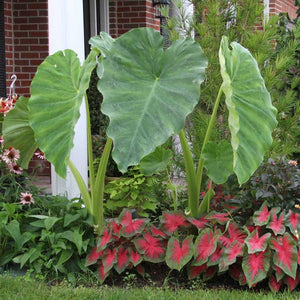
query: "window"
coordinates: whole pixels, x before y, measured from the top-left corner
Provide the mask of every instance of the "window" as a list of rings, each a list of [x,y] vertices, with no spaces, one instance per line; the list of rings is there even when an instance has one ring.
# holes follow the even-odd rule
[[[85,49],[85,55],[87,56],[90,50],[90,46],[88,42],[91,37],[97,35],[102,31],[109,32],[109,7],[108,0],[83,0],[84,22]]]

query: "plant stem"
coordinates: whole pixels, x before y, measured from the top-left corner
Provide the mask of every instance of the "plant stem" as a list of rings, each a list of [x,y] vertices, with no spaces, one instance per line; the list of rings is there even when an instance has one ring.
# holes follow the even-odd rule
[[[87,140],[88,158],[88,162],[89,176],[90,188],[92,192],[94,190],[95,178],[94,170],[93,165],[93,158],[92,143],[91,126],[90,117],[89,106],[87,97],[86,93],[84,94],[86,111],[87,129]],[[93,194],[92,197],[92,202],[94,201],[93,198]]]
[[[179,136],[183,153],[184,159],[185,168],[186,172],[188,189],[188,198],[189,207],[192,217],[197,217],[199,195],[197,192],[196,175],[191,151],[190,151],[188,143],[185,134],[184,129],[183,129],[179,132]]]
[[[110,154],[112,146],[112,139],[108,138],[106,143],[104,149],[100,162],[97,173],[95,183],[95,187],[93,191],[92,189],[93,199],[95,199],[95,204],[93,208],[96,218],[96,224],[97,228],[96,232],[99,234],[100,233],[103,226],[104,221],[103,210],[103,206],[104,184],[107,165]]]
[[[219,104],[221,99],[222,93],[222,85],[219,90],[215,104],[213,110],[210,120],[203,143],[201,150],[201,153],[199,159],[199,163],[197,169],[196,177],[197,191],[198,196],[200,195],[202,179],[203,174],[204,160],[202,157],[202,154],[206,145],[210,138],[213,126],[215,122],[216,117]]]

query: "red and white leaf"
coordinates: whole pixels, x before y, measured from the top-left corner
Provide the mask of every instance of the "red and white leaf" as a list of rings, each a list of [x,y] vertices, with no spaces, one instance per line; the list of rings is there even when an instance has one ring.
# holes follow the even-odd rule
[[[111,242],[112,238],[112,236],[111,231],[109,227],[105,227],[107,228],[104,228],[97,242],[98,251],[99,250],[105,249],[109,242]]]
[[[204,272],[207,268],[207,266],[208,265],[204,264],[200,266],[190,266],[188,270],[188,276],[189,280],[190,280],[198,276]]]
[[[289,212],[286,216],[285,223],[290,229],[293,235],[299,238],[299,234],[298,230],[300,227],[300,216],[299,214],[294,212],[291,210],[289,210]]]
[[[130,211],[124,209],[120,215],[119,217],[120,223],[122,226],[121,234],[125,237],[132,237],[136,235],[137,233],[141,233],[146,225],[149,221],[148,219],[134,219],[133,221]]]
[[[171,269],[175,269],[179,271],[190,261],[193,255],[193,236],[187,236],[189,237],[185,238],[181,245],[179,241],[176,237],[171,237],[168,243],[166,254],[166,263]]]
[[[183,215],[179,213],[173,213],[163,212],[161,222],[163,224],[165,232],[170,235],[171,234],[176,231],[179,227],[185,227],[189,226],[189,223],[187,222],[187,218]]]
[[[271,246],[273,250],[275,250],[273,257],[273,261],[275,265],[282,269],[287,275],[293,278],[297,277],[296,276],[297,265],[298,253],[296,245],[296,243],[292,237],[286,232],[283,237],[279,236],[275,239],[274,237],[271,241]]]
[[[245,274],[248,286],[251,287],[258,282],[266,278],[268,272],[270,268],[270,255],[269,251],[260,252],[249,254],[245,250],[242,264],[242,268],[244,273]]]
[[[234,241],[229,247],[225,249],[223,253],[222,258],[219,265],[219,269],[221,272],[227,270],[230,265],[236,262],[237,257],[241,257],[243,254],[243,244],[237,241]]]
[[[214,253],[217,247],[217,243],[219,236],[214,233],[211,229],[207,228],[207,229],[202,230],[195,242],[194,251],[194,256],[195,258],[194,265],[201,265],[207,262],[209,257]]]
[[[122,227],[122,224],[118,224],[117,222],[113,221],[111,222],[111,226],[113,238],[119,238],[120,236],[121,231]]]
[[[267,233],[260,237],[259,238],[259,234],[257,230],[254,230],[245,240],[245,242],[248,248],[248,252],[249,254],[258,252],[263,251],[265,251],[268,245],[271,235],[271,233]]]
[[[281,235],[285,232],[284,213],[281,213],[278,217],[278,214],[280,209],[276,208],[272,208],[271,211],[270,221],[266,227],[272,229],[275,235],[281,234]]]
[[[265,225],[269,222],[270,217],[270,213],[268,209],[267,204],[268,203],[264,202],[259,210],[254,213],[253,217],[253,221],[256,226],[260,226]]]
[[[123,272],[129,264],[130,263],[129,258],[129,253],[128,249],[123,247],[119,247],[117,254],[117,261],[114,266],[116,271],[119,273],[119,274]]]
[[[282,280],[280,280],[278,281],[274,275],[271,275],[269,279],[269,288],[270,288],[272,292],[278,292],[280,289],[282,285]]]
[[[299,279],[297,275],[295,279],[289,276],[286,276],[284,279],[285,284],[288,286],[290,292],[294,290],[298,285],[299,283]]]
[[[247,236],[246,232],[239,226],[235,223],[231,221],[231,222],[228,223],[228,226],[227,235],[221,235],[219,239],[224,247],[228,247],[230,246],[232,242],[237,241],[243,244],[245,239]]]
[[[148,261],[156,263],[156,262],[160,262],[164,261],[166,251],[164,246],[162,242],[159,238],[152,236],[151,233],[147,232],[141,238],[137,238],[133,241],[136,247],[139,252],[140,253],[144,255],[144,259]]]
[[[140,263],[143,259],[141,255],[136,251],[134,249],[130,248],[129,251],[129,259],[130,261],[135,267],[140,264]]]
[[[115,248],[112,249],[106,248],[102,259],[102,263],[104,268],[104,272],[106,273],[110,271],[110,270],[113,266],[117,260],[116,253],[117,253],[117,249]]]
[[[207,214],[205,218],[209,220],[214,221],[220,224],[224,224],[230,220],[229,215],[229,213],[222,213],[212,212],[208,214]]]
[[[224,251],[225,251],[225,249],[223,246],[222,248],[218,245],[215,251],[209,258],[208,263],[207,261],[207,266],[209,266],[218,265],[220,261]]]
[[[103,255],[104,251],[103,250],[99,251],[98,250],[97,246],[95,246],[92,251],[87,257],[86,266],[92,265],[93,264],[97,262],[99,258],[100,259],[101,259]]]
[[[109,272],[105,272],[104,269],[104,265],[103,267],[102,261],[100,261],[98,270],[97,275],[98,273],[98,278],[101,284],[103,283],[109,274]]]

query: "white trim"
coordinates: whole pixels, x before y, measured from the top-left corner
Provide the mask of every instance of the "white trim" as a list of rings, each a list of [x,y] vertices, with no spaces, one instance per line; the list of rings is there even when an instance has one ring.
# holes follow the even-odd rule
[[[83,5],[82,0],[48,0],[49,35],[49,53],[52,54],[58,50],[71,49],[75,51],[78,55],[79,59],[83,62],[85,56],[84,49],[84,34],[83,11]],[[81,116],[75,127],[74,146],[71,152],[70,158],[81,174],[86,184],[88,181],[87,153],[87,145],[86,122],[84,100],[80,108],[80,114]],[[69,198],[80,197],[80,192],[75,180],[69,169],[67,171],[67,177],[65,181],[57,175],[54,170],[53,165],[51,168],[52,192],[54,195],[59,194],[64,194]]]

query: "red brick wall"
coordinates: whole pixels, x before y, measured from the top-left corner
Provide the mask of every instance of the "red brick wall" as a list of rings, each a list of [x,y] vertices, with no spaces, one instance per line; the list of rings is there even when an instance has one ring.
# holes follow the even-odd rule
[[[7,86],[10,86],[10,78],[12,74],[16,74],[18,78],[16,85],[16,92],[18,95],[29,96],[30,90],[30,83],[35,73],[38,66],[48,54],[48,19],[47,0],[4,0],[5,12],[5,24],[6,38],[6,59],[7,81]]]
[[[6,77],[7,83],[9,83],[10,77],[14,72],[14,50],[13,29],[13,17],[12,0],[7,0],[5,1],[4,2],[4,11],[5,33],[5,48],[6,70]],[[9,92],[7,88],[7,96]]]
[[[296,18],[296,8],[294,4],[296,2],[293,0],[269,0],[269,4],[270,12],[271,15],[276,15],[280,13],[281,12],[288,13],[290,18],[292,19]]]
[[[154,12],[155,12],[152,4],[152,0],[139,0],[135,1],[127,0],[114,0],[109,2],[110,18],[110,33],[113,37],[117,37],[133,28],[140,27],[152,27],[159,31],[160,27],[160,20],[155,17]]]

